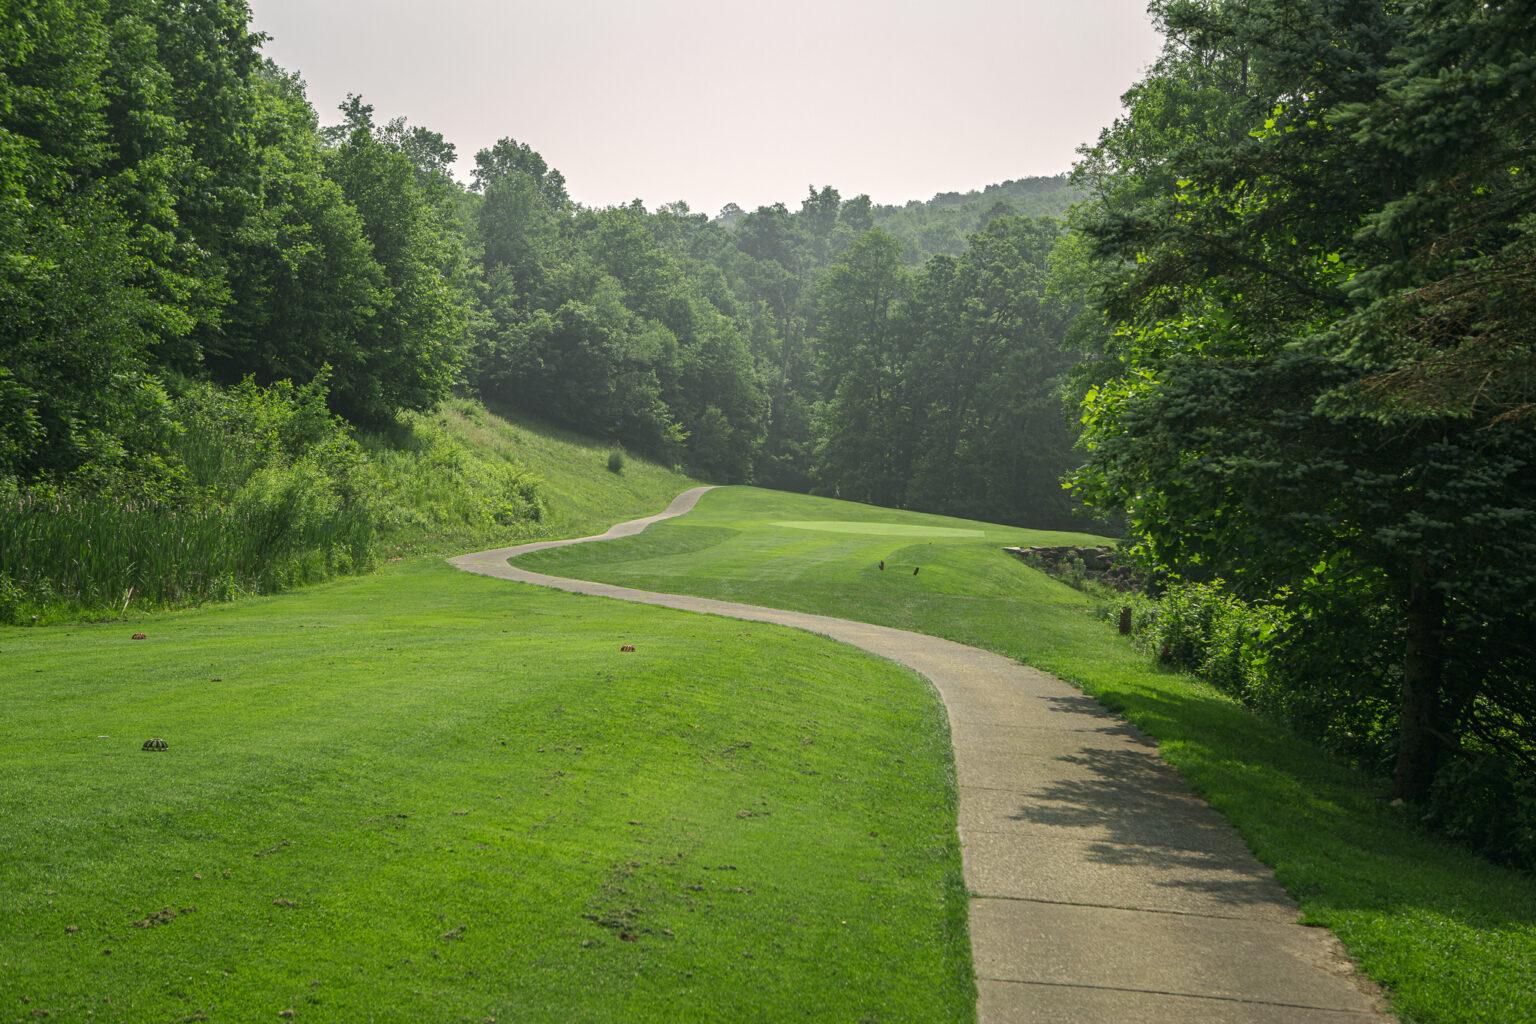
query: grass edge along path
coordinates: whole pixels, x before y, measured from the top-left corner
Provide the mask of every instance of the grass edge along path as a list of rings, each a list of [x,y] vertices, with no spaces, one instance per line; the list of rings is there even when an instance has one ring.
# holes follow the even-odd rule
[[[1196,679],[1158,668],[1101,622],[1092,599],[1000,553],[1003,544],[1067,543],[1070,537],[745,488],[724,488],[711,493],[692,514],[617,543],[539,553],[519,560],[523,568],[615,584],[849,617],[936,635],[1003,654],[1063,678],[1118,712],[1159,742],[1160,752],[1204,799],[1224,815],[1302,907],[1304,922],[1332,929],[1367,975],[1390,990],[1394,1012],[1411,1024],[1520,1024],[1536,1020],[1536,882],[1423,833],[1385,802],[1377,785]],[[834,519],[905,522],[984,531],[981,539],[901,538],[764,529],[773,522]]]
[[[1130,1018],[1158,1023],[1227,1020],[1234,1005],[1270,1018],[1277,1007],[1297,1021],[1346,1015],[1359,1023],[1380,1020],[1380,992],[1357,975],[1333,938],[1298,925],[1296,906],[1217,815],[1193,796],[1145,740],[1065,683],[998,654],[924,634],[842,618],[538,574],[516,564],[520,556],[629,537],[688,512],[712,487],[685,490],[660,514],[616,525],[601,535],[573,540],[527,543],[455,557],[450,563],[468,572],[580,594],[793,627],[837,640],[914,669],[933,683],[945,701],[960,788],[959,827],[968,888],[972,956],[977,968],[978,1015],[983,1024],[1042,1019],[1071,1024]],[[982,536],[985,532],[914,524],[864,523],[823,532],[894,536]]]

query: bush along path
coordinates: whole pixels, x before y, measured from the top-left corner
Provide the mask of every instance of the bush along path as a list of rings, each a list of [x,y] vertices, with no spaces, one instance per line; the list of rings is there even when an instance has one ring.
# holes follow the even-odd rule
[[[933,682],[949,714],[960,797],[959,826],[970,905],[970,931],[982,1024],[1124,1020],[1194,1024],[1318,1024],[1387,1019],[1379,993],[1359,975],[1329,932],[1297,924],[1298,908],[1220,816],[1192,794],[1148,740],[1093,700],[1059,680],[999,655],[924,634],[825,616],[549,576],[515,567],[508,560],[533,551],[634,535],[655,522],[686,514],[709,488],[685,490],[659,515],[620,524],[600,536],[525,544],[460,556],[450,563],[472,573],[581,593],[798,628],[821,634],[908,666]]]

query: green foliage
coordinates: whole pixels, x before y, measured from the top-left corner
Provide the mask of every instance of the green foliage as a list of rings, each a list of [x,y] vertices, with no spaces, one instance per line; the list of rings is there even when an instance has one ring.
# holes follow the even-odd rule
[[[234,381],[252,373],[264,380],[311,380],[327,365],[333,369],[333,379],[353,390],[367,387],[370,358],[364,339],[390,303],[385,273],[377,261],[361,215],[326,169],[324,148],[317,133],[318,120],[304,96],[302,83],[270,66],[256,77],[254,134],[258,148],[262,205],[251,211],[229,243],[232,302],[219,332],[205,341],[202,359],[216,380]]]
[[[1081,196],[1079,189],[1063,176],[1027,178],[990,185],[979,191],[941,193],[926,201],[912,200],[902,206],[872,206],[869,211],[872,223],[901,242],[904,259],[911,263],[922,263],[934,255],[960,256],[965,253],[971,236],[999,218],[1010,217],[1060,219]]]
[[[1066,361],[1058,345],[1066,322],[1056,300],[1046,295],[1044,267],[1055,232],[1044,224],[1005,216],[1015,206],[1000,206],[962,246],[959,276],[947,258],[914,273],[898,240],[874,229],[879,216],[865,196],[844,200],[833,187],[812,188],[796,212],[781,203],[712,220],[676,202],[649,214],[637,204],[593,212],[571,205],[556,172],[524,144],[506,139],[477,158],[478,217],[492,326],[477,344],[471,378],[482,394],[630,446],[713,479],[851,494],[896,505],[986,512],[1007,521],[1063,522],[1071,513],[1057,480],[1069,463],[1070,440],[1054,391]],[[948,224],[980,225],[964,202],[939,205]],[[1059,205],[1067,187],[1053,178],[1042,192]],[[1001,192],[1035,195],[1034,188],[1013,182]]]
[[[910,288],[910,276],[901,263],[897,242],[889,236],[877,231],[861,236],[829,271],[819,312],[818,368],[828,396],[820,412],[821,427],[814,472],[820,491],[841,493],[846,486],[848,497],[894,507],[902,499],[910,453],[910,431],[901,429],[906,420],[909,381],[905,373],[910,336],[899,323]]]
[[[1163,663],[1192,672],[1226,693],[1262,707],[1270,682],[1270,658],[1275,638],[1288,626],[1283,609],[1275,606],[1249,604],[1232,595],[1221,580],[1204,583],[1176,582],[1166,586],[1157,598],[1132,597],[1133,633],[1139,645]]]
[[[1451,761],[1438,772],[1424,811],[1430,826],[1497,861],[1536,869],[1536,778],[1500,757],[1486,755],[1470,760]]]
[[[168,404],[177,434],[164,450],[158,479],[95,479],[96,487],[12,486],[0,499],[0,564],[7,566],[10,622],[32,615],[122,612],[131,607],[225,600],[244,593],[267,593],[340,573],[360,571],[371,565],[374,528],[359,448],[325,408],[323,386],[260,388],[248,382],[229,392],[196,383]]]
[[[357,211],[374,257],[383,272],[383,307],[359,337],[358,357],[351,365],[336,367],[336,405],[354,423],[385,424],[399,411],[430,411],[450,394],[468,338],[471,296],[454,280],[465,255],[443,208],[433,203],[412,159],[377,136],[371,109],[354,96],[342,108],[346,121],[333,133],[338,142],[327,154],[327,171]]]
[[[902,265],[896,240],[878,230],[857,238],[826,274],[818,308],[817,375],[828,396],[817,408],[818,442],[812,466],[817,491],[885,505],[945,513],[988,514],[997,521],[1046,526],[1070,525],[1073,508],[1057,482],[1070,465],[1070,434],[1056,392],[1068,362],[1060,347],[1066,318],[1060,304],[1047,292],[1047,261],[1059,231],[1052,222],[1001,217],[973,236],[961,258],[935,257],[916,274]]]
[[[1496,422],[1536,420],[1536,191],[1530,160],[1536,108],[1531,102],[1536,24],[1527,5],[1517,1],[1425,0],[1413,6],[1375,94],[1338,107],[1333,120],[1371,160],[1396,172],[1395,188],[1364,216],[1359,236],[1363,258],[1348,288],[1360,306],[1341,331],[1351,358],[1367,372],[1341,401],[1385,418],[1454,417]]]
[[[1136,546],[1154,565],[1197,583],[1223,578],[1241,599],[1284,608],[1290,628],[1274,650],[1263,702],[1365,764],[1393,771],[1398,796],[1426,802],[1442,768],[1492,757],[1526,772],[1536,765],[1536,707],[1527,682],[1536,666],[1530,619],[1536,611],[1536,434],[1517,412],[1525,380],[1512,370],[1529,356],[1522,294],[1511,283],[1522,274],[1527,181],[1510,171],[1529,138],[1530,104],[1515,101],[1529,77],[1529,20],[1516,5],[1437,0],[1421,4],[1271,0],[1247,5],[1159,2],[1152,8],[1169,35],[1163,58],[1127,96],[1127,112],[1083,159],[1077,178],[1096,199],[1075,215],[1087,245],[1061,257],[1090,299],[1075,334],[1090,354],[1078,381],[1086,462],[1074,482],[1085,502],[1126,516]]]
[[[298,388],[287,381],[265,388],[248,379],[231,388],[186,381],[166,403],[170,434],[154,460],[140,463],[141,475],[78,477],[68,485],[24,484],[6,477],[0,491],[0,564],[6,566],[0,601],[7,622],[116,614],[148,606],[195,604],[287,589],[295,585],[372,568],[383,555],[452,550],[548,533],[550,511],[541,483],[509,450],[481,447],[445,419],[416,415],[385,434],[355,436],[351,428],[328,410],[324,379]],[[486,415],[473,406],[460,405],[459,415]]]
[[[625,465],[625,458],[622,448],[616,448],[609,452],[607,460],[607,468],[609,472],[616,474],[622,473]]]
[[[364,439],[372,469],[373,500],[381,549],[395,555],[420,551],[444,551],[482,543],[507,543],[541,532],[549,512],[539,479],[518,463],[468,444],[440,419],[418,415],[392,434]]]

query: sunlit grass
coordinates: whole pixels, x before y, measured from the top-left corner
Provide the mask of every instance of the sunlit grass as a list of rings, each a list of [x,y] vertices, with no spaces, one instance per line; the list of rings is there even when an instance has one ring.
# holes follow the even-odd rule
[[[907,628],[997,651],[1076,683],[1156,738],[1166,759],[1231,822],[1301,904],[1306,921],[1335,930],[1369,975],[1392,988],[1395,1009],[1405,1021],[1482,1023],[1536,1021],[1536,882],[1427,836],[1385,803],[1383,787],[1344,768],[1314,747],[1195,679],[1158,668],[1106,625],[1092,599],[1005,555],[1001,546],[1071,543],[1070,535],[1041,533],[745,488],[708,493],[694,512],[622,541],[530,555],[518,564],[554,574],[835,615]],[[982,531],[980,536],[918,538],[881,535],[865,525],[884,523]],[[786,529],[782,522],[822,520],[851,524],[835,530]]]
[[[925,1024],[973,1019],[973,998],[947,728],[935,693],[916,675],[841,645],[787,630],[573,596],[467,575],[429,558],[275,597],[95,626],[0,631],[0,1017],[61,1021],[276,1020],[289,1009],[298,1021],[498,1021],[871,1020]],[[139,750],[151,735],[169,742],[163,754]]]

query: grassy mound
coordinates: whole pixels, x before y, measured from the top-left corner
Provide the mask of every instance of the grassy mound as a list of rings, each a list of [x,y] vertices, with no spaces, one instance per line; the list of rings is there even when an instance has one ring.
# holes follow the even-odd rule
[[[446,403],[437,420],[450,435],[483,457],[513,462],[539,481],[539,489],[548,511],[538,531],[538,536],[563,537],[597,534],[616,522],[653,514],[666,506],[678,493],[698,483],[681,472],[632,455],[625,456],[617,470],[610,469],[611,446],[531,418],[462,400]]]
[[[849,617],[929,633],[1003,653],[1074,682],[1157,739],[1165,758],[1236,827],[1302,906],[1305,921],[1332,928],[1370,976],[1389,987],[1402,1020],[1419,1022],[1536,1021],[1536,889],[1531,880],[1425,835],[1385,803],[1381,789],[1203,682],[1155,666],[1102,622],[1092,599],[1002,554],[1000,546],[1092,542],[1092,538],[1020,530],[746,488],[732,488],[708,493],[694,512],[623,541],[529,555],[519,564],[554,574]],[[819,520],[862,524],[880,522],[981,530],[981,537],[912,538],[833,530],[786,529],[777,523]]]

